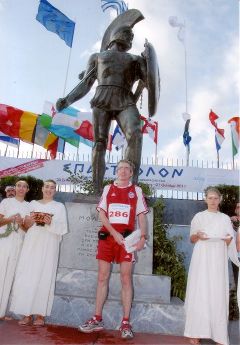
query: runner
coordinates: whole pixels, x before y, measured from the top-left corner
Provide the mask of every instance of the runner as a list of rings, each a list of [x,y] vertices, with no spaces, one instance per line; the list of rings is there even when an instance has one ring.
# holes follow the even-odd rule
[[[122,288],[121,293],[123,309],[123,317],[120,328],[121,338],[133,338],[132,328],[129,321],[133,294],[132,279],[132,268],[135,254],[126,252],[124,245],[124,238],[134,230],[136,215],[138,218],[138,225],[141,231],[141,236],[136,245],[136,250],[140,250],[144,247],[146,239],[146,214],[148,210],[140,187],[134,185],[130,182],[134,169],[132,162],[125,160],[120,160],[117,166],[117,180],[112,184],[105,187],[99,204],[97,208],[102,225],[98,235],[99,239],[97,252],[98,266],[98,277],[96,298],[95,315],[84,324],[78,327],[81,332],[89,333],[102,330],[105,327],[102,319],[102,309],[107,296],[111,265],[112,262],[120,264],[120,272]]]

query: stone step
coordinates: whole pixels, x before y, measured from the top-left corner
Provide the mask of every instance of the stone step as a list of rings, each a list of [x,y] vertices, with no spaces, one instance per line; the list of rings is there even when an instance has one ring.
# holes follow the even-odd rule
[[[133,302],[131,313],[131,322],[134,331],[138,332],[170,334],[179,335],[183,335],[185,318],[183,304],[168,303],[168,304],[149,303],[139,302]],[[95,299],[91,298],[74,297],[60,296],[55,296],[51,316],[46,319],[50,323],[76,327],[80,324],[82,324],[94,314],[95,304]],[[104,306],[103,317],[105,328],[114,330],[119,328],[122,316],[122,306],[120,302],[113,300],[107,300]]]
[[[76,297],[91,298],[95,299],[96,291],[97,275],[97,271],[81,270],[77,270],[65,268],[59,268],[57,276],[55,294],[62,296],[71,296]],[[147,275],[133,274],[134,296],[134,301],[139,302],[164,303],[170,303],[171,278],[167,276]],[[112,272],[110,278],[108,300],[113,300],[120,301],[121,297],[121,291],[120,274]]]

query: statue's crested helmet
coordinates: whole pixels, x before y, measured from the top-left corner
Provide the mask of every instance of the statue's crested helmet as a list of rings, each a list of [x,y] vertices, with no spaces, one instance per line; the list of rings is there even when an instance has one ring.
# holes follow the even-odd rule
[[[118,42],[122,44],[125,50],[129,50],[132,46],[133,34],[131,29],[133,28],[135,24],[144,19],[144,17],[140,11],[136,9],[130,9],[121,14],[114,19],[108,27],[105,32],[103,37],[100,51],[102,52],[106,50],[110,47],[113,42]]]
[[[116,42],[122,44],[125,48],[127,50],[131,49],[134,35],[131,27],[129,26],[124,26],[116,28],[116,30],[112,32],[109,43],[108,48],[111,47],[112,43]]]

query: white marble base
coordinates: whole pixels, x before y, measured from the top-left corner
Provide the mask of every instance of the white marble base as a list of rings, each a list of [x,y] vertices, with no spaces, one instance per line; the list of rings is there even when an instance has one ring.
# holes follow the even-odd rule
[[[165,276],[133,274],[134,298],[131,313],[131,322],[135,331],[140,332],[161,333],[183,335],[184,313],[182,303],[175,299],[170,304],[170,295],[171,281],[170,277]],[[94,313],[97,277],[97,271],[69,269],[60,267],[57,275],[54,304],[51,315],[47,320],[51,323],[76,327],[80,324],[91,318]],[[103,315],[106,329],[118,329],[122,318],[121,289],[120,277],[119,273],[112,272],[110,277],[108,298],[104,306]]]
[[[133,302],[131,314],[131,321],[134,331],[138,332],[159,333],[179,335],[183,335],[185,318],[183,305],[174,303],[166,304],[149,303],[137,302]],[[47,321],[50,323],[76,327],[80,324],[84,323],[87,319],[91,318],[94,313],[94,308],[95,300],[91,298],[71,297],[55,296],[54,303],[51,315]],[[122,316],[122,307],[120,301],[107,300],[105,304],[103,312],[103,317],[106,329],[117,329],[119,328]]]
[[[77,270],[65,268],[59,268],[57,276],[55,294],[63,296],[70,296],[87,298],[91,298],[95,299],[97,279],[97,271],[81,270]],[[134,301],[157,303],[170,303],[170,298],[171,280],[169,276],[147,275],[133,274],[134,297]],[[120,301],[121,296],[121,291],[120,274],[118,273],[112,272],[110,278],[108,299]]]

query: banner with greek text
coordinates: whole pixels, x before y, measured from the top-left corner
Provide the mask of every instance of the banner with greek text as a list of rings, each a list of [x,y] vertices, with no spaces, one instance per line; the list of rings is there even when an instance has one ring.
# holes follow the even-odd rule
[[[149,184],[156,190],[172,190],[190,192],[202,192],[206,187],[220,184],[235,185],[239,184],[239,170],[231,170],[211,168],[202,168],[171,166],[151,165],[142,165],[139,174],[139,181]],[[70,171],[74,174],[78,173],[90,178],[92,177],[92,170],[90,162],[78,161],[51,160],[35,159],[21,159],[5,157],[0,157],[0,178],[12,175],[31,175],[37,178],[44,179],[54,179],[60,185],[72,184],[68,180]],[[116,176],[116,163],[108,163],[106,166],[105,178],[113,180]]]

